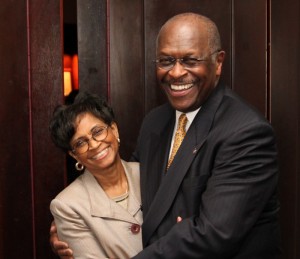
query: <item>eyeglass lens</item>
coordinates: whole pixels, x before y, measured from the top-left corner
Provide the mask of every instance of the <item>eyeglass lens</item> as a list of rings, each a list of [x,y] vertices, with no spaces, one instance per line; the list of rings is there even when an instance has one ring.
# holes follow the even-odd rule
[[[159,59],[155,60],[156,64],[159,68],[164,68],[162,69],[168,70],[172,69],[175,65],[177,61],[184,67],[187,68],[192,68],[199,65],[199,64],[203,62],[208,61],[208,57],[220,51],[218,50],[213,52],[205,58],[188,57],[178,58],[170,57],[172,56],[157,58]]]
[[[87,152],[89,148],[89,143],[91,139],[96,140],[94,141],[100,142],[104,140],[107,137],[108,133],[108,126],[104,127],[97,127],[93,129],[91,138],[84,138],[77,140],[73,147],[73,149],[77,154],[81,154]]]

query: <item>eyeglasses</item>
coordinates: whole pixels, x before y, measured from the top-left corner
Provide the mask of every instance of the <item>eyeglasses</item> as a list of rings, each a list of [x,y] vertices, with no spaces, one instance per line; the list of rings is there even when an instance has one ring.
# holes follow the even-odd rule
[[[72,152],[76,154],[82,154],[88,151],[89,147],[89,143],[91,139],[92,139],[98,142],[105,140],[108,134],[108,127],[110,126],[106,125],[108,126],[98,126],[92,129],[92,134],[91,138],[80,138],[77,140],[76,141],[72,148]]]
[[[208,61],[208,57],[213,56],[211,55],[215,54],[221,50],[216,50],[210,54],[205,58],[187,57],[179,58],[175,58],[171,56],[161,57],[153,61],[156,63],[157,67],[166,70],[170,70],[174,67],[177,62],[177,61],[185,68],[190,69],[188,68],[193,68],[199,65],[203,62],[204,62]]]

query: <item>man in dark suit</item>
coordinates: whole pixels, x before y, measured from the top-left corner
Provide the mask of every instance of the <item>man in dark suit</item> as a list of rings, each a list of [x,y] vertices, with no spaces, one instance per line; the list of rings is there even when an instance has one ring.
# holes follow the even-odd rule
[[[225,54],[222,50],[218,29],[210,19],[196,14],[186,13],[175,16],[166,22],[160,31],[157,40],[157,78],[168,99],[169,103],[156,108],[146,116],[142,125],[136,150],[133,155],[133,159],[140,162],[142,199],[144,222],[142,228],[144,250],[133,258],[171,258],[186,259],[191,258],[220,259],[274,259],[280,256],[280,237],[278,219],[279,204],[277,194],[278,169],[276,144],[273,129],[267,121],[233,92],[219,81]],[[180,147],[173,158],[173,144]],[[180,145],[177,136],[183,136],[186,134]],[[183,116],[185,123],[178,122]],[[180,128],[180,133],[175,132]]]
[[[221,49],[219,33],[214,23],[205,17],[189,13],[178,15],[170,19],[161,29],[157,39],[157,78],[168,99],[169,103],[156,108],[144,119],[134,157],[140,163],[142,199],[144,217],[143,230],[143,238],[144,250],[133,258],[198,258],[212,259],[217,258],[274,259],[280,256],[279,225],[277,215],[279,208],[277,193],[278,168],[276,144],[273,130],[269,123],[259,114],[219,81],[225,53]],[[171,164],[167,170],[169,157],[178,119],[183,112],[188,118],[186,135]],[[179,217],[182,221],[177,223]]]

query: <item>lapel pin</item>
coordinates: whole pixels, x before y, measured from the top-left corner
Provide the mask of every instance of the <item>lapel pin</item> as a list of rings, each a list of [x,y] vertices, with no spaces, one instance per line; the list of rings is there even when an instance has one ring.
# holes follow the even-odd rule
[[[193,153],[194,155],[197,151],[196,147],[193,151]]]

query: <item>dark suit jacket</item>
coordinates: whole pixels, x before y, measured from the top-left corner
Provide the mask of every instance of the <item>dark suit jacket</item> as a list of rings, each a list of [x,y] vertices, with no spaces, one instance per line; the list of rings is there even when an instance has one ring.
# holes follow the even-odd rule
[[[275,259],[280,253],[279,228],[277,214],[279,207],[276,188],[278,177],[277,152],[273,129],[263,117],[238,97],[234,92],[222,85],[218,85],[209,98],[202,106],[189,129],[183,142],[175,157],[171,166],[166,173],[166,167],[173,129],[175,121],[175,112],[169,104],[158,107],[147,115],[143,122],[134,156],[135,160],[140,161],[141,175],[142,202],[144,217],[143,230],[143,238],[144,250],[134,258],[198,258],[212,259],[216,258]],[[184,218],[182,222],[176,223],[177,216]]]

